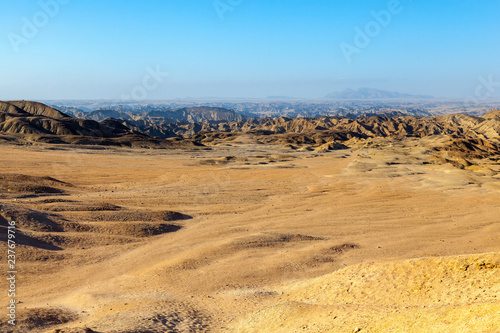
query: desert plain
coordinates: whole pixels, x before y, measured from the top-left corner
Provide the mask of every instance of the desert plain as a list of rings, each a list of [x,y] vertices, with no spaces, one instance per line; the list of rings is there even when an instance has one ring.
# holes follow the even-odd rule
[[[480,159],[465,167],[437,161],[435,147],[450,141],[446,136],[415,138],[376,138],[344,142],[346,150],[291,149],[275,144],[259,144],[241,134],[236,140],[199,147],[167,149],[149,149],[114,147],[83,147],[42,143],[17,145],[6,143],[1,145],[1,220],[4,231],[8,221],[15,221],[18,232],[17,247],[16,328],[7,325],[7,317],[1,318],[1,332],[425,332],[498,332],[500,319],[500,165],[492,159]],[[5,235],[1,244],[2,259],[7,250]],[[2,291],[2,304],[8,304],[6,293]]]

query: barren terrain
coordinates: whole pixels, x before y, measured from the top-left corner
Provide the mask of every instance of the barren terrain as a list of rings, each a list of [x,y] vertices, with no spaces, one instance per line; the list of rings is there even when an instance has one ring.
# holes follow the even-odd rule
[[[17,328],[19,332],[440,332],[496,332],[500,318],[500,223],[500,166],[497,158],[457,157],[451,153],[449,136],[354,139],[343,143],[347,149],[291,149],[287,145],[256,144],[254,139],[241,135],[230,142],[213,141],[210,149],[204,147],[185,149],[136,149],[101,147],[83,149],[61,145],[1,145],[1,226],[14,219],[18,228]],[[1,332],[11,331],[3,315]],[[0,250],[6,254],[5,237]],[[2,292],[2,303],[9,301]]]

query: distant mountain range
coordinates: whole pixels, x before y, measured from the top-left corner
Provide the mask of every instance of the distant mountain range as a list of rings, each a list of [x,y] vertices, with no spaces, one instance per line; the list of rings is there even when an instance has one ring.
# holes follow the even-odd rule
[[[124,111],[110,110],[102,110],[97,113],[85,113],[98,120],[75,118],[41,103],[26,101],[0,102],[0,144],[11,142],[17,143],[40,142],[57,144],[116,146],[141,148],[199,147],[233,143],[238,136],[244,136],[247,141],[262,144],[278,144],[287,149],[328,150],[345,148],[344,142],[383,137],[405,137],[420,138],[434,136],[448,136],[450,140],[444,148],[441,140],[435,151],[442,151],[460,158],[460,162],[443,159],[444,163],[450,163],[462,169],[471,165],[466,159],[482,159],[487,157],[496,162],[500,157],[500,111],[491,111],[482,117],[460,114],[429,117],[419,117],[407,115],[397,111],[390,111],[379,113],[368,113],[361,116],[352,115],[348,117],[327,116],[312,118],[242,118],[231,110],[205,107],[186,108],[169,111],[149,111],[144,114],[129,114]],[[172,122],[172,115],[179,117],[178,121]],[[123,116],[116,119],[109,116]]]
[[[429,99],[434,98],[433,96],[423,95],[415,95],[403,93],[387,91],[369,88],[361,88],[357,90],[347,89],[340,92],[335,92],[328,95],[324,98],[331,99],[357,99],[361,100],[384,99]]]
[[[100,121],[110,118],[130,120],[135,120],[154,119],[156,122],[167,123],[186,122],[191,123],[214,122],[242,121],[246,118],[242,115],[236,113],[232,110],[215,107],[194,107],[182,108],[174,110],[152,109],[145,111],[132,111],[124,110],[119,106],[114,109],[110,109],[96,110],[91,112],[87,112],[71,110],[64,110],[69,114],[75,117]]]

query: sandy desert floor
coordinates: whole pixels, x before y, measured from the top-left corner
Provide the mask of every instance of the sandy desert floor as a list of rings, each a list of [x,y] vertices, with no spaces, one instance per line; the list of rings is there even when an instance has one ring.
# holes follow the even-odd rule
[[[427,139],[406,139],[323,153],[285,150],[278,147],[245,143],[195,150],[76,149],[63,146],[0,146],[2,176],[18,174],[33,176],[32,182],[51,182],[64,193],[37,195],[7,195],[1,200],[3,220],[19,220],[20,232],[38,242],[18,244],[17,314],[19,332],[432,332],[498,332],[500,320],[500,164],[484,161],[465,169],[439,163],[428,152]],[[12,331],[2,318],[1,332]],[[5,239],[0,250],[5,261]],[[6,294],[2,291],[2,304],[7,304]],[[61,182],[39,178],[49,176]]]

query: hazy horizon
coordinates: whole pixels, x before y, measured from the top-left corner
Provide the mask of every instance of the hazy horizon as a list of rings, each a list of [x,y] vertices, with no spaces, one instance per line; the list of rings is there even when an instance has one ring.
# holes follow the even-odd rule
[[[500,3],[476,3],[448,0],[437,3],[414,2],[410,0],[370,1],[320,1],[305,3],[300,1],[274,2],[234,0],[198,1],[194,3],[154,1],[143,3],[128,1],[99,3],[95,1],[44,0],[37,2],[4,4],[0,14],[1,48],[0,60],[4,64],[0,84],[0,100],[121,100],[228,99],[265,99],[271,96],[284,96],[301,99],[320,99],[333,92],[364,87],[417,95],[431,95],[437,98],[472,98],[479,100],[500,98],[500,71],[497,64],[500,53],[498,41]]]

